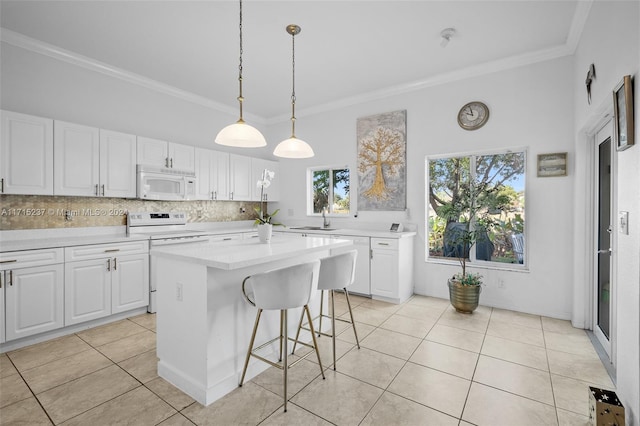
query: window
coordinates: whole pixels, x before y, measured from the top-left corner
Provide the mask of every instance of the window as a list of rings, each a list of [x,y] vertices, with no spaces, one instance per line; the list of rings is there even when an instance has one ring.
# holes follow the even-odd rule
[[[425,257],[433,259],[455,258],[461,253],[468,253],[468,259],[480,262],[491,262],[495,264],[525,264],[525,186],[526,156],[525,151],[482,154],[460,155],[427,159],[426,228],[428,232],[428,245]],[[456,236],[467,227],[475,233],[475,244],[462,243]],[[470,220],[468,207],[472,205],[476,211],[475,219]]]
[[[348,215],[350,211],[350,174],[349,169],[345,167],[335,168],[325,168],[313,168],[309,169],[309,177],[310,187],[308,200],[309,200],[308,214],[321,214],[325,207],[330,214],[343,215]]]

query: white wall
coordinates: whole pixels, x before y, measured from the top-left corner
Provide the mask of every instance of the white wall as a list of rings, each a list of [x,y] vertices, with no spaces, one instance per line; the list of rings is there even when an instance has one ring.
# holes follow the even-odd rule
[[[425,157],[429,155],[480,150],[524,147],[528,149],[527,218],[530,271],[525,273],[489,270],[480,270],[487,282],[481,297],[482,304],[568,319],[571,315],[572,287],[573,190],[574,186],[572,66],[572,58],[560,59],[478,77],[312,116],[298,117],[296,124],[296,135],[313,145],[316,156],[310,160],[281,162],[281,174],[288,187],[282,192],[280,206],[284,214],[282,220],[320,224],[319,218],[306,218],[305,189],[306,182],[302,178],[308,165],[348,165],[352,169],[351,197],[354,210],[357,196],[356,149],[356,121],[358,117],[402,109],[407,109],[407,188],[409,212],[358,212],[358,219],[332,219],[335,227],[368,225],[372,223],[386,230],[392,221],[412,222],[417,225],[418,234],[415,246],[415,291],[420,294],[448,297],[446,281],[459,267],[425,262]],[[456,120],[459,107],[472,100],[481,100],[489,106],[491,113],[488,123],[479,130],[470,132],[460,129]],[[569,152],[569,177],[536,178],[537,153]],[[287,136],[287,123],[269,129],[270,139]],[[497,279],[504,279],[505,289],[497,289]]]
[[[612,110],[612,90],[624,75],[633,75],[635,79],[635,133],[636,145],[640,144],[640,118],[638,102],[640,95],[640,2],[594,2],[577,50],[575,54],[574,80],[576,136],[576,151],[585,166],[581,167],[576,194],[576,209],[588,208],[588,169],[586,165],[592,138],[586,133],[601,119],[603,112]],[[615,343],[614,360],[616,365],[618,394],[626,410],[627,424],[640,424],[640,208],[640,146],[634,146],[617,154],[615,160],[617,164],[617,204],[614,208],[615,215],[619,211],[628,211],[630,220],[629,235],[615,234],[613,251],[616,261],[614,266],[617,286],[615,297],[617,305],[616,328],[612,339]],[[577,273],[575,284],[575,313],[577,322],[588,320],[589,306],[588,294],[591,285],[584,275]],[[584,80],[590,63],[595,63],[597,77],[592,86],[592,104],[587,104]],[[589,231],[590,223],[579,223],[576,230],[576,246],[587,245],[583,238]],[[585,254],[577,253],[575,271],[583,270]]]

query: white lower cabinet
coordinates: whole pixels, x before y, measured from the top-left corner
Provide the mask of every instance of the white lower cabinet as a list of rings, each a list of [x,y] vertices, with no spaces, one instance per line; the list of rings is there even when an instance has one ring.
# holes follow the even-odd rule
[[[97,259],[67,263],[65,267],[65,325],[71,325],[111,315],[111,273],[106,266],[110,259]]]
[[[111,313],[118,313],[148,305],[149,297],[149,254],[139,254],[114,258],[111,283],[112,287],[111,308]]]
[[[4,300],[4,309],[3,324],[0,328],[5,328],[3,340],[9,341],[63,327],[64,321],[64,278],[63,251],[60,247],[53,249],[31,250],[0,253],[0,282]]]
[[[413,269],[412,265],[413,257],[413,238],[408,237],[399,239],[383,238],[371,238],[371,259],[370,263],[371,281],[371,293],[374,298],[380,298],[395,303],[404,303],[413,293]]]
[[[66,265],[65,270],[65,325],[75,324],[146,306],[149,302],[149,259],[147,241],[141,241],[132,243],[91,245],[65,248]]]
[[[332,238],[339,239],[347,239],[352,241],[354,245],[331,250],[331,256],[353,250],[357,250],[357,257],[356,259],[354,283],[346,289],[351,293],[356,293],[367,296],[371,294],[370,275],[370,237],[350,236],[341,236],[333,235]]]

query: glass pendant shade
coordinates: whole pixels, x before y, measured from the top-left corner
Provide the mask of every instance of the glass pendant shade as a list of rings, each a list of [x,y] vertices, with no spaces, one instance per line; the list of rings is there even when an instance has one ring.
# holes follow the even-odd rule
[[[314,152],[310,145],[294,136],[279,143],[276,147],[274,151],[274,155],[279,157],[288,158],[309,158],[314,156]]]
[[[217,135],[214,142],[221,145],[245,148],[263,147],[267,145],[265,138],[260,131],[243,121],[239,121],[235,123],[224,127]]]

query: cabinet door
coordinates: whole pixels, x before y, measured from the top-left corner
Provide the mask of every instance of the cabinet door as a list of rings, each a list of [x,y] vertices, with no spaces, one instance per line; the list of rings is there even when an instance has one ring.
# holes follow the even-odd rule
[[[112,270],[112,312],[113,314],[149,305],[149,254],[141,254],[114,258]]]
[[[100,130],[100,194],[107,197],[132,198],[136,198],[136,137],[133,135],[110,131]]]
[[[169,167],[169,162],[168,144],[166,141],[149,138],[138,136],[137,139],[137,164],[150,165],[160,167]]]
[[[5,274],[9,274],[4,271],[0,271],[0,344],[6,342],[5,327]]]
[[[184,145],[175,143],[169,143],[169,166],[174,169],[195,172],[195,150],[193,146]]]
[[[8,278],[5,284],[6,310],[6,340],[12,340],[63,327],[64,317],[63,313],[64,299],[63,279],[64,273],[63,263],[29,268],[9,270],[5,274]]]
[[[39,117],[6,111],[1,111],[2,131],[0,142],[0,192],[7,194],[53,195],[53,120]]]
[[[213,151],[213,162],[214,168],[213,172],[212,189],[214,192],[214,200],[229,200],[230,196],[229,192],[230,188],[229,180],[230,182],[229,161],[230,163],[229,153]]]
[[[99,178],[100,152],[99,129],[60,121],[54,121],[54,195],[84,196],[99,196]]]
[[[111,258],[65,263],[65,322],[66,326],[111,315]]]
[[[213,185],[215,168],[214,159],[214,152],[208,149],[196,148],[195,151],[195,158],[196,168],[195,170],[197,182],[196,195],[195,199],[200,200],[209,200],[214,199],[214,192]]]
[[[270,186],[264,189],[264,201],[279,201],[279,163],[277,162],[263,159],[253,158],[251,159],[252,179],[251,177],[252,188],[252,201],[260,201],[261,189],[257,184],[258,181],[262,180],[263,171],[266,169],[274,172],[274,176],[271,180]]]
[[[372,258],[370,263],[371,279],[371,294],[384,297],[393,298],[398,298],[398,251],[392,250],[372,249]]]
[[[230,200],[245,201],[251,200],[252,193],[251,178],[251,158],[249,157],[232,154],[229,155],[230,177]],[[253,183],[254,186],[257,183]]]

